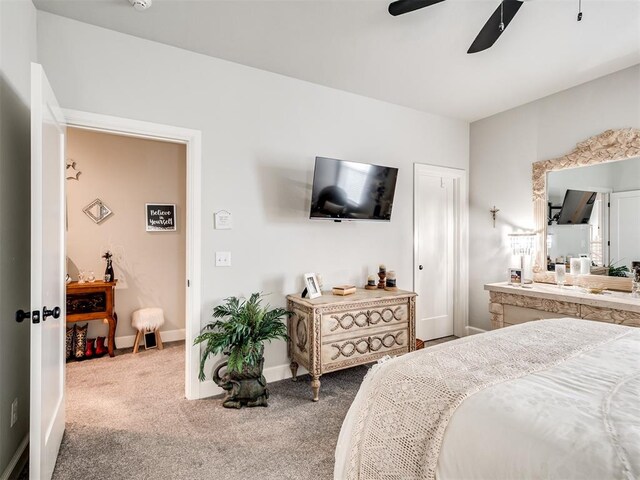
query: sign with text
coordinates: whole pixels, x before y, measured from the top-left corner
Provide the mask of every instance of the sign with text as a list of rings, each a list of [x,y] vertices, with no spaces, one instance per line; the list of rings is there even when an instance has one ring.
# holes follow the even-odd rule
[[[176,204],[146,204],[146,231],[176,231]]]

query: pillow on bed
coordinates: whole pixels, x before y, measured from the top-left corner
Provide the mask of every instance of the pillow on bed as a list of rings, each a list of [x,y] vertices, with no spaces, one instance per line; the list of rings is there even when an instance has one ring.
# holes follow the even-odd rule
[[[87,336],[88,324],[83,325],[85,326],[76,326],[75,334],[74,349],[74,354],[75,358],[85,358],[85,352]]]

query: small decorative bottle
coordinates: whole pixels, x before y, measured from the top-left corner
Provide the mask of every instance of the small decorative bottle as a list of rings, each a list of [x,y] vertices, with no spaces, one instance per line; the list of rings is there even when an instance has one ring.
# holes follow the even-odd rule
[[[107,263],[104,276],[104,281],[107,282],[113,282],[114,280],[114,271],[112,265],[112,255],[110,251],[107,251],[102,257],[106,259]]]

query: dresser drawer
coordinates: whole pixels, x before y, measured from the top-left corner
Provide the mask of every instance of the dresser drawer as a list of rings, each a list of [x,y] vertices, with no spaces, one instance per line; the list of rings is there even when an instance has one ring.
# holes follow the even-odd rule
[[[343,339],[323,339],[321,351],[323,371],[329,371],[344,367],[345,364],[360,364],[375,360],[387,353],[399,354],[409,352],[409,333],[406,324],[402,328],[386,330],[376,333]]]
[[[322,335],[324,336],[344,334],[348,332],[357,335],[360,329],[405,323],[409,320],[407,301],[393,305],[389,305],[352,310],[340,312],[323,313],[321,320]]]

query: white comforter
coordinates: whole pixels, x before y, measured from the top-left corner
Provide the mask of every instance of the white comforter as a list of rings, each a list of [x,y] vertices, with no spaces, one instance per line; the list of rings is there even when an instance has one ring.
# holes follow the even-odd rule
[[[640,479],[640,328],[630,334],[602,345],[546,370],[489,387],[470,396],[456,410],[446,429],[436,470],[437,480],[510,479]],[[336,449],[335,480],[345,479],[351,433],[363,396],[359,392],[344,422]],[[361,392],[371,382],[372,374],[363,381]]]

